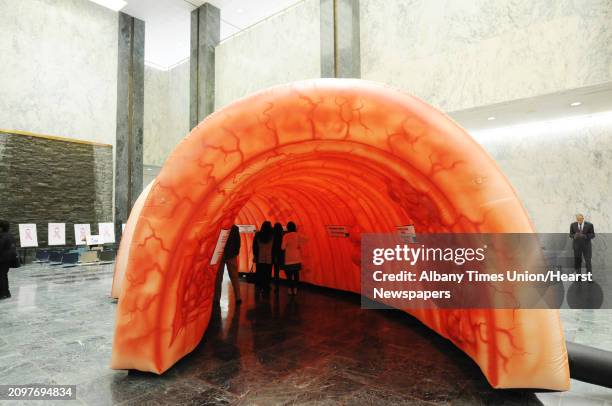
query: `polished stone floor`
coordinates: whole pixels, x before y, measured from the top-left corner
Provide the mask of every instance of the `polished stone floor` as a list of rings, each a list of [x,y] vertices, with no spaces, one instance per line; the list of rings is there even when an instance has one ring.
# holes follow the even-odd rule
[[[52,383],[77,385],[77,400],[44,404],[97,405],[233,404],[242,405],[312,404],[378,405],[390,404],[411,405],[450,404],[456,405],[491,404],[520,405],[612,405],[612,390],[573,381],[571,391],[562,393],[491,389],[475,364],[451,344],[425,328],[409,316],[395,311],[362,310],[358,299],[353,295],[314,288],[303,289],[295,300],[288,298],[284,289],[267,300],[254,300],[252,285],[242,282],[245,302],[237,308],[224,297],[203,340],[196,350],[162,376],[138,372],[112,371],[109,367],[115,305],[109,296],[113,265],[66,268],[30,265],[9,273],[13,297],[0,303],[0,384]],[[569,324],[571,339],[593,345],[588,337],[603,337],[612,325],[610,313],[572,311],[562,316]]]

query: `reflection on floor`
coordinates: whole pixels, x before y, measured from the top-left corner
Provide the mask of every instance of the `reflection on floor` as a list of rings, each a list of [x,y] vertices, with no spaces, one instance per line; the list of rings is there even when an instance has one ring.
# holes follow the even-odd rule
[[[529,404],[572,405],[579,404],[612,405],[612,390],[573,381],[572,391],[565,393],[536,393],[526,390],[492,390],[474,363],[461,352],[405,314],[393,311],[361,310],[356,296],[312,288],[302,290],[296,299],[289,298],[283,288],[267,300],[254,300],[252,284],[241,283],[245,301],[238,309],[225,295],[206,335],[197,349],[161,377],[151,374],[109,370],[109,364],[115,305],[109,298],[112,265],[61,269],[35,265],[14,270],[9,273],[13,297],[0,303],[0,384],[51,383],[76,384],[78,400],[65,403],[98,405],[113,404],[256,404],[260,405],[313,403],[320,404],[374,405],[393,404],[490,404],[525,405]],[[604,321],[609,328],[612,319]]]

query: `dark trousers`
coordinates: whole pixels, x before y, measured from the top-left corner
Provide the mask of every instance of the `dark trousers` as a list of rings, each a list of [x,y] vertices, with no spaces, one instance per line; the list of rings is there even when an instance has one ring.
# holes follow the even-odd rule
[[[279,284],[280,278],[280,264],[278,263],[274,263],[273,266],[273,281],[276,286],[280,285]]]
[[[10,295],[8,277],[9,268],[8,265],[2,264],[0,266],[0,297],[8,296]]]
[[[285,271],[287,278],[289,288],[297,288],[297,287],[299,283],[299,270],[295,270],[287,269]]]
[[[271,275],[272,269],[272,264],[268,264],[256,263],[256,286],[265,292],[269,292],[270,288]]]
[[[576,273],[581,273],[582,259],[584,257],[586,268],[587,273],[592,273],[591,261],[592,251],[591,244],[581,244],[574,247],[574,266]]]

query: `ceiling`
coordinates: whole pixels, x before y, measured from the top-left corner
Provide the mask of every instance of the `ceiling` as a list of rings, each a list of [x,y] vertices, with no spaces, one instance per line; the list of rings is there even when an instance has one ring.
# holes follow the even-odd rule
[[[145,62],[149,65],[162,69],[166,69],[189,58],[190,49],[190,12],[207,1],[203,0],[126,0],[127,4],[121,11],[145,21]],[[221,10],[221,41],[248,27],[289,7],[303,0],[211,0],[207,2],[217,7]]]
[[[599,85],[591,86],[539,96],[489,105],[482,107],[447,113],[453,119],[470,133],[481,132],[519,125],[525,125],[569,118],[576,116],[585,116],[612,111],[612,82]],[[581,103],[572,107],[572,103]]]

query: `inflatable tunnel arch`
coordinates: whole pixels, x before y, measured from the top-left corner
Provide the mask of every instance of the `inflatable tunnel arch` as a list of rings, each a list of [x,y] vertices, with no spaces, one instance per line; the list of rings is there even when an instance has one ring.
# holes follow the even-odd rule
[[[220,230],[234,223],[259,224],[265,219],[285,223],[292,219],[308,240],[303,250],[303,280],[322,286],[356,292],[360,289],[360,233],[365,232],[395,232],[398,225],[414,224],[417,232],[502,232],[533,233],[533,227],[511,186],[483,149],[448,117],[418,99],[382,85],[356,80],[320,79],[271,88],[238,101],[206,118],[176,147],[131,218],[130,237],[122,244],[117,262],[126,264],[118,306],[111,367],[162,373],[197,346],[209,322],[217,267],[209,264]],[[569,385],[567,354],[557,310],[413,310],[409,312],[459,347],[477,362],[492,386],[501,388],[524,387],[567,389]],[[346,225],[350,232],[349,238],[328,238],[326,225]],[[244,251],[241,257],[241,270],[250,267]]]

